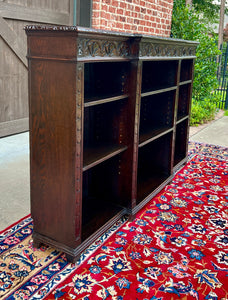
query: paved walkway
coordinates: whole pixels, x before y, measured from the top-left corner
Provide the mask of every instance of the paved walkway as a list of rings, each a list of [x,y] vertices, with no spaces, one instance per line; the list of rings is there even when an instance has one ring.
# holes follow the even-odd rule
[[[30,204],[29,171],[29,137],[28,132],[20,134],[3,138],[0,138],[0,231],[7,227],[18,220],[22,218],[30,213]]]
[[[8,226],[27,215],[30,213],[29,165],[29,137],[28,132],[4,138],[0,138],[0,231],[4,229]],[[228,117],[222,117],[207,125],[190,128],[190,140],[194,141],[214,144],[228,147]]]
[[[213,144],[228,147],[228,116],[223,116],[224,113],[221,109],[217,115],[216,114],[215,120],[209,123],[210,124],[205,124],[195,127],[190,127],[190,140],[199,142]]]

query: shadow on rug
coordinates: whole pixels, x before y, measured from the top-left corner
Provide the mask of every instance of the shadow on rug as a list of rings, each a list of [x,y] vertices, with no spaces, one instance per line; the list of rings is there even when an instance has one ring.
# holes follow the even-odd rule
[[[126,300],[141,299],[145,300],[168,299],[200,299],[223,300],[228,299],[228,149],[217,146],[190,142],[189,147],[189,162],[175,176],[172,182],[168,185],[139,212],[132,223],[122,219],[83,253],[78,264],[68,264],[63,254],[49,247],[34,248],[31,237],[33,226],[32,220],[29,215],[0,233],[0,299],[75,299],[80,300],[103,299]]]

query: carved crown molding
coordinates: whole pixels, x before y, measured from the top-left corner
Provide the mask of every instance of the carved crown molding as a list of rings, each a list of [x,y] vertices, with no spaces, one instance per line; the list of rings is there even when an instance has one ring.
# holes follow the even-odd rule
[[[114,41],[106,40],[86,39],[80,39],[78,43],[78,57],[98,57],[96,56],[105,57],[115,57],[113,56],[122,57],[129,57],[130,55],[130,48],[127,42],[125,41]]]
[[[26,25],[24,28],[25,30],[34,31],[32,30],[37,31],[78,31],[78,28],[74,26],[61,26],[45,25]]]

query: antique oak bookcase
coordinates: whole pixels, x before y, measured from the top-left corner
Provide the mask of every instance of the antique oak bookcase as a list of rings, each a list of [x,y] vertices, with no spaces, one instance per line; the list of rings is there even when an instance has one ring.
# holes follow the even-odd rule
[[[67,257],[70,261],[75,261],[84,250],[120,218],[127,213],[133,219],[137,212],[172,179],[175,170],[186,161],[191,93],[196,46],[194,42],[132,34],[126,34],[75,27],[35,26],[31,25],[25,28],[28,41],[30,133],[31,210],[34,222],[33,240],[36,247],[43,243],[52,246],[66,253]]]

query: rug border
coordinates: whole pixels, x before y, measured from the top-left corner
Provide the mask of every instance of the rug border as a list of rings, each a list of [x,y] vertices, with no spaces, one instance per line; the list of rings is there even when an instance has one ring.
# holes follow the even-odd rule
[[[13,227],[17,225],[26,219],[32,216],[30,215],[32,214],[29,214],[24,217],[15,222],[8,226],[4,229],[0,231],[0,235],[4,232],[9,230],[13,228]]]
[[[203,142],[198,142],[193,140],[189,140],[188,142],[188,146],[190,143],[194,143],[199,145],[208,146],[209,147],[210,146],[214,146],[219,147],[223,149],[226,149],[228,152],[228,146],[223,146],[216,144],[209,143]]]

